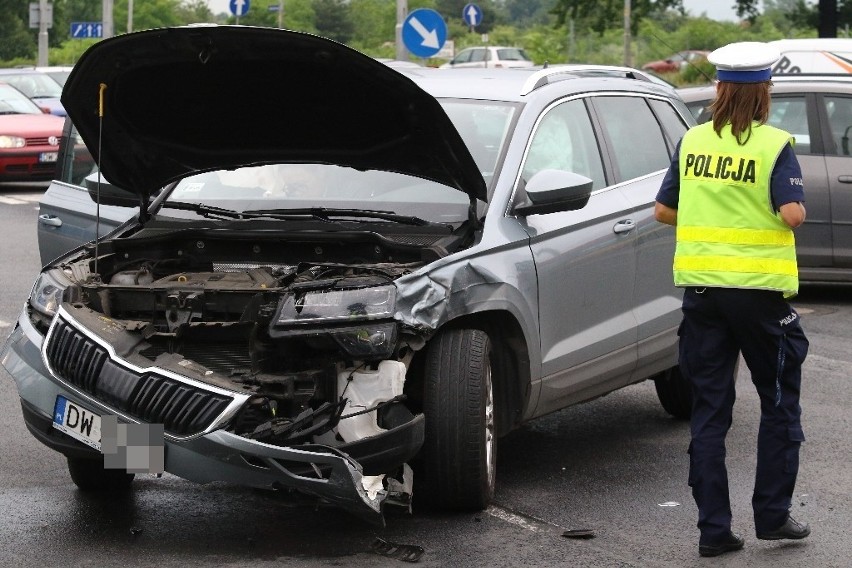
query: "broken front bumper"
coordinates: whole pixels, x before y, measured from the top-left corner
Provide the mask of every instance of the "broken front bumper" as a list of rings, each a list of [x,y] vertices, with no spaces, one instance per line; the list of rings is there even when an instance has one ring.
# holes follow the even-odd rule
[[[200,483],[223,481],[245,486],[276,489],[292,489],[321,498],[371,522],[383,524],[382,507],[389,494],[386,489],[368,491],[364,476],[392,473],[417,454],[425,437],[425,417],[420,414],[398,421],[384,433],[337,447],[314,444],[288,447],[276,446],[248,439],[220,428],[187,437],[165,436],[165,470],[184,479]],[[71,457],[96,457],[100,454],[52,428],[52,413],[57,396],[63,396],[103,415],[119,414],[120,421],[141,423],[137,419],[106,405],[92,396],[55,378],[44,364],[41,353],[44,337],[33,327],[25,312],[0,352],[0,361],[17,383],[27,426],[36,438],[50,447]]]

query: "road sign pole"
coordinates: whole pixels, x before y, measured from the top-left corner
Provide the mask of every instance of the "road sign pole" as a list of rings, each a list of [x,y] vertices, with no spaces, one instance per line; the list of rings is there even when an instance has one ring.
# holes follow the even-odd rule
[[[47,16],[48,4],[47,0],[39,0],[39,21],[38,44],[38,56],[37,61],[39,66],[48,66],[48,21]]]
[[[113,6],[114,0],[103,0],[102,5],[102,38],[108,38],[114,36]]]
[[[404,22],[408,14],[408,9],[407,0],[396,0],[397,9],[396,14],[395,39],[396,45],[396,60],[408,60],[408,51],[402,37],[402,30]]]

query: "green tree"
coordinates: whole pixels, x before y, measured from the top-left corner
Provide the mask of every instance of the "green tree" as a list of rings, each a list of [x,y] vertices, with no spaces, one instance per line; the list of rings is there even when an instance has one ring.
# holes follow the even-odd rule
[[[353,26],[353,32],[352,41],[359,49],[364,50],[370,47],[381,46],[386,43],[395,41],[396,12],[396,3],[385,0],[351,0],[350,7],[350,15]]]
[[[181,18],[181,0],[145,0],[143,1],[136,1],[132,4],[134,9],[133,18],[133,30],[141,30],[181,25],[188,23]],[[127,33],[128,4],[127,0],[116,0],[113,10],[114,30],[116,34]]]
[[[624,13],[624,0],[602,0],[595,2],[589,2],[585,0],[556,0],[556,4],[553,10],[559,24],[563,25],[569,20],[583,20],[588,22],[591,28],[601,34],[610,29],[617,29],[623,27]],[[683,11],[682,0],[631,0],[631,32],[635,35],[643,18],[665,11],[671,8]]]
[[[33,56],[37,49],[37,42],[28,27],[28,13],[26,22],[20,15],[20,4],[11,0],[0,0],[0,35],[3,39],[0,43],[0,59],[8,60]],[[23,4],[24,8],[28,9],[27,5]]]
[[[312,5],[315,15],[315,25],[319,34],[342,43],[346,43],[352,38],[354,31],[354,26],[350,14],[350,3],[346,0],[313,0]]]
[[[556,4],[556,0],[505,0],[502,3],[502,8],[505,13],[504,20],[520,27],[529,27],[542,24],[548,24],[553,18],[552,12]]]

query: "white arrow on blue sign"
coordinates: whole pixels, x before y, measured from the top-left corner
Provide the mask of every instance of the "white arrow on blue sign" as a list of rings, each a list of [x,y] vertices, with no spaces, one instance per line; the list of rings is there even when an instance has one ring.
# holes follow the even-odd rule
[[[229,5],[230,11],[233,15],[237,16],[241,16],[245,15],[248,11],[250,6],[250,0],[230,0]]]
[[[70,25],[70,34],[71,38],[79,39],[86,38],[101,38],[103,35],[103,26],[102,22],[72,22]]]
[[[418,57],[428,58],[439,52],[445,43],[447,35],[447,26],[440,14],[432,9],[417,9],[410,13],[403,23],[402,32],[402,40],[409,52]]]
[[[465,23],[472,27],[478,26],[482,22],[483,16],[483,11],[478,5],[470,3],[463,8],[462,16]]]

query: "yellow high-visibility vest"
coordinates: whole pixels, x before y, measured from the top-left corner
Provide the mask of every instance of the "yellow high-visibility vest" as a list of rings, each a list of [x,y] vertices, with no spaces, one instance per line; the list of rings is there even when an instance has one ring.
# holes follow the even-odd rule
[[[770,194],[770,180],[775,163],[783,147],[793,140],[788,132],[766,125],[753,124],[751,138],[743,147],[738,144],[728,125],[723,128],[721,138],[715,132],[711,121],[688,130],[683,139],[680,151],[680,185],[674,263],[675,286],[721,287],[777,290],[789,297],[798,292],[798,273],[793,232],[773,209]]]

